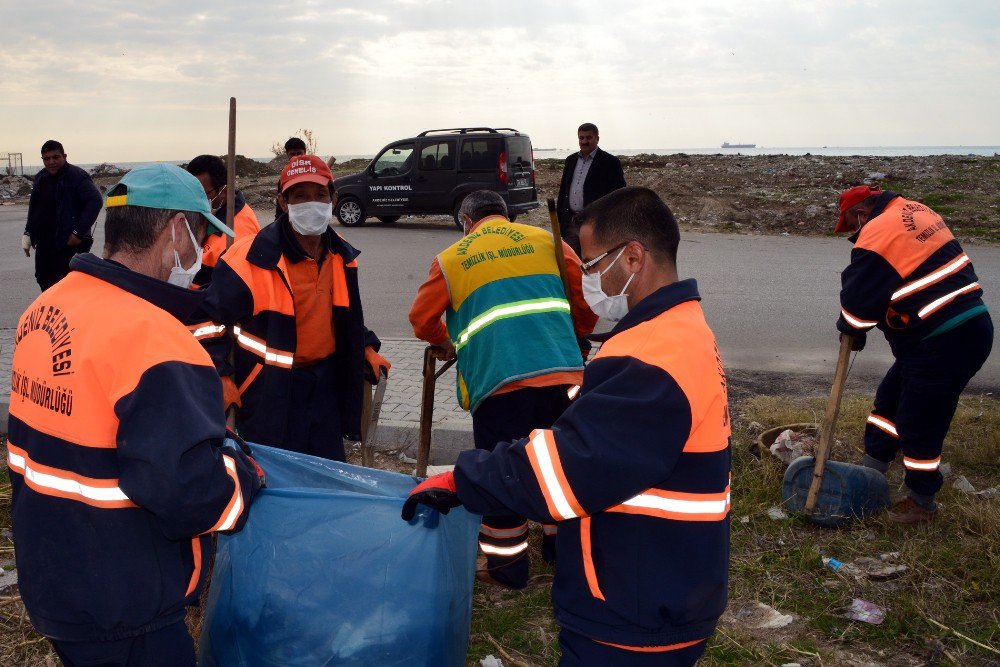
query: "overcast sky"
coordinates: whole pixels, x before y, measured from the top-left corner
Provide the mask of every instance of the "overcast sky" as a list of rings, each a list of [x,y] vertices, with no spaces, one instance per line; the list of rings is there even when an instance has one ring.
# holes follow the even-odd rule
[[[589,120],[600,127],[602,148],[707,148],[728,140],[772,146],[1000,145],[1000,1],[814,0],[655,0],[651,1],[463,0],[295,0],[49,1],[43,4],[2,0],[0,10],[0,152],[22,151],[28,164],[38,164],[38,148],[47,137],[60,139],[74,162],[170,160],[226,151],[229,96],[238,101],[237,153],[267,156],[271,145],[303,127],[315,131],[321,155],[369,154],[388,142],[426,129],[467,125],[513,126],[531,135],[535,147],[574,147],[576,126]]]

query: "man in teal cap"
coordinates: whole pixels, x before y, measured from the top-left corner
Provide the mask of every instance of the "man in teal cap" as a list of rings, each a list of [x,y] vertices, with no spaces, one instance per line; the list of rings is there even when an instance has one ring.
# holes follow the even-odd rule
[[[21,596],[35,629],[49,638],[64,664],[141,665],[195,665],[194,646],[184,622],[186,606],[197,600],[211,549],[210,533],[240,530],[264,474],[236,441],[227,438],[220,380],[209,357],[182,322],[197,305],[201,295],[186,288],[198,267],[201,245],[208,226],[229,232],[211,213],[203,188],[195,177],[172,165],[153,164],[134,169],[107,193],[104,259],[85,253],[73,258],[68,276],[39,296],[21,317],[15,337],[7,461],[12,488],[12,519]]]

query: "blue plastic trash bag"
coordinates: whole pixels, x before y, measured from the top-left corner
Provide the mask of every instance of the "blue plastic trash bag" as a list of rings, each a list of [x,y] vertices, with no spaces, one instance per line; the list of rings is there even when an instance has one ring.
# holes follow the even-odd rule
[[[831,526],[844,526],[856,519],[863,519],[884,511],[889,506],[890,492],[885,475],[871,468],[835,461],[827,461],[814,512],[807,520],[820,525]],[[791,463],[784,474],[782,491],[783,503],[786,509],[793,512],[803,511],[813,476],[814,457],[800,457]]]
[[[243,531],[231,536],[220,536],[199,649],[201,665],[235,666],[352,665],[363,666],[464,665],[469,633],[479,518],[458,507],[445,516],[423,505],[409,525],[399,517],[403,502],[415,483],[414,477],[340,463],[253,444],[254,457],[266,472],[268,486],[256,498]]]

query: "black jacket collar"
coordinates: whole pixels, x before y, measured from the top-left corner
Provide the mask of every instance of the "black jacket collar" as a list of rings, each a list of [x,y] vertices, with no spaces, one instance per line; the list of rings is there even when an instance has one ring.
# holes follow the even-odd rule
[[[660,288],[643,299],[620,320],[610,332],[602,334],[592,334],[588,339],[602,343],[619,333],[647,321],[684,302],[701,299],[695,279],[685,279]]]
[[[180,321],[185,322],[200,303],[201,295],[198,291],[184,288],[135,272],[119,263],[102,259],[90,253],[75,255],[70,264],[70,269],[98,278],[143,299],[168,312]]]
[[[247,255],[247,260],[254,265],[270,270],[276,269],[283,253],[292,261],[300,261],[304,258],[301,248],[289,247],[285,239],[286,234],[291,235],[290,226],[286,214],[282,214],[272,223],[266,226],[255,236]],[[346,264],[354,260],[361,253],[332,230],[328,229],[324,234],[326,246],[330,252],[340,255]]]

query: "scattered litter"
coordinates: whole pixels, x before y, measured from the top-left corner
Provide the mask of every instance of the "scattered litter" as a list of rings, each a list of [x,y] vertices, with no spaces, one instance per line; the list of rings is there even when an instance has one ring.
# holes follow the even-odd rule
[[[800,663],[796,662],[790,662],[786,663],[782,663],[781,667],[802,667]]]
[[[968,480],[965,476],[960,476],[952,482],[952,487],[969,495],[976,493],[976,489]]]
[[[867,175],[869,180],[884,180],[888,174],[882,172],[871,172]]]
[[[784,627],[792,623],[795,619],[795,615],[791,614],[786,615],[763,603],[757,602],[750,605],[745,606],[736,612],[735,616],[747,629],[775,629]]]
[[[781,235],[784,236],[790,236],[790,233],[788,232],[782,232]]]
[[[908,570],[908,566],[892,562],[899,559],[900,552],[890,552],[881,554],[878,558],[866,557],[860,557],[851,562],[843,562],[831,557],[822,557],[823,565],[833,571],[845,576],[851,576],[858,580],[867,579],[878,581],[884,581],[898,577]]]
[[[453,471],[455,467],[454,465],[427,465],[427,477],[447,472]]]
[[[407,456],[404,452],[400,451],[399,456],[399,460],[403,463],[408,465],[412,465],[416,463],[416,459]]]
[[[852,601],[844,615],[846,618],[871,624],[879,625],[884,621],[886,610],[883,608],[871,602],[856,598]]]
[[[860,575],[872,580],[881,581],[895,578],[901,575],[909,569],[906,565],[889,563],[884,559],[880,558],[860,557],[851,564],[853,568],[857,570]]]
[[[784,520],[788,518],[788,514],[783,510],[779,507],[775,506],[770,508],[767,512],[768,517],[772,519],[777,521]]]
[[[943,477],[951,477],[952,473],[952,467],[950,463],[946,462],[939,465],[939,471]]]
[[[740,518],[740,523],[744,524],[748,524],[750,522],[750,518],[749,516],[745,516]]]
[[[990,500],[996,498],[1000,495],[1000,487],[993,487],[975,492],[973,495],[983,499]]]
[[[795,460],[803,456],[813,456],[816,439],[813,435],[797,432],[791,429],[787,429],[779,434],[769,449],[773,455],[787,464],[791,464]]]
[[[491,654],[490,654],[480,660],[480,667],[503,667],[502,661]]]
[[[824,565],[830,569],[835,572],[839,572],[843,568],[844,564],[840,561],[836,559],[828,557],[822,557],[822,561]]]
[[[760,423],[756,421],[751,421],[749,425],[748,424],[748,429],[752,432],[761,432],[765,430],[765,427]]]

